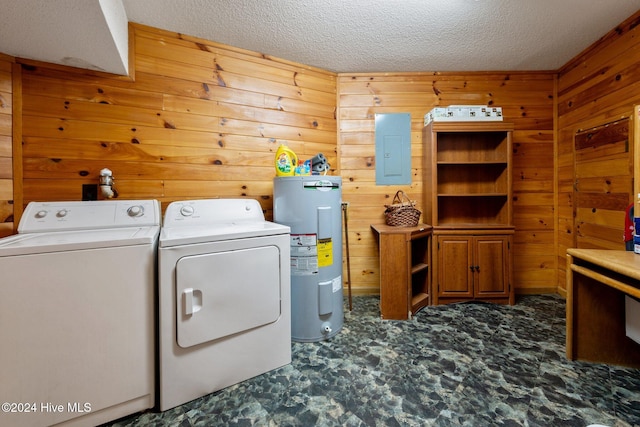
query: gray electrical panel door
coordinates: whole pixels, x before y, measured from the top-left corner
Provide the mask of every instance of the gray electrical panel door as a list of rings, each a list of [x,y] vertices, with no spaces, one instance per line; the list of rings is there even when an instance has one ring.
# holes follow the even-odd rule
[[[406,185],[411,184],[411,117],[409,113],[390,113],[388,114],[375,114],[375,125],[376,185]]]

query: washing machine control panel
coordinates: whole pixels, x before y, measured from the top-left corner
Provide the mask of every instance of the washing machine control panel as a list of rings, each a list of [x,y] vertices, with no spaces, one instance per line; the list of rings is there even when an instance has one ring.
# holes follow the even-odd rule
[[[133,226],[160,226],[160,206],[157,200],[106,200],[104,201],[79,201],[57,202],[30,202],[21,219],[18,229],[18,233],[78,230],[87,229],[110,228]]]
[[[140,205],[133,205],[127,209],[127,214],[131,217],[142,217],[144,214],[144,206]]]

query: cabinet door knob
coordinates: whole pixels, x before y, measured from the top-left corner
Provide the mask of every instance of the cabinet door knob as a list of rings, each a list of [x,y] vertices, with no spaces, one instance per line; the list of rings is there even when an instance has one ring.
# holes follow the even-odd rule
[[[474,271],[475,267],[473,266],[471,266],[469,267],[472,272]]]
[[[476,272],[479,272],[479,266],[476,265],[475,268]]]

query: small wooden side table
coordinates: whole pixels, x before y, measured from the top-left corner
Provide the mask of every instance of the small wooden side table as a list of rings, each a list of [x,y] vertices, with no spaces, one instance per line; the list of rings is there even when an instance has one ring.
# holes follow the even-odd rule
[[[371,228],[378,235],[380,268],[380,309],[382,319],[388,319],[405,320],[410,318],[421,309],[430,304],[431,280],[431,244],[432,226],[425,224],[419,224],[414,227],[407,227],[389,226],[385,224],[372,224]]]

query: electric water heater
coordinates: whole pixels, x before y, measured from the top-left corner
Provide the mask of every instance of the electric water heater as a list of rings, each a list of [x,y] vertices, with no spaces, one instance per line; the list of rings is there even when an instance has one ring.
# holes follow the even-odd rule
[[[274,177],[274,222],[289,226],[291,230],[291,333],[293,341],[310,342],[319,341],[330,338],[338,333],[343,325],[342,256],[342,188],[341,177],[312,175],[306,176]]]

